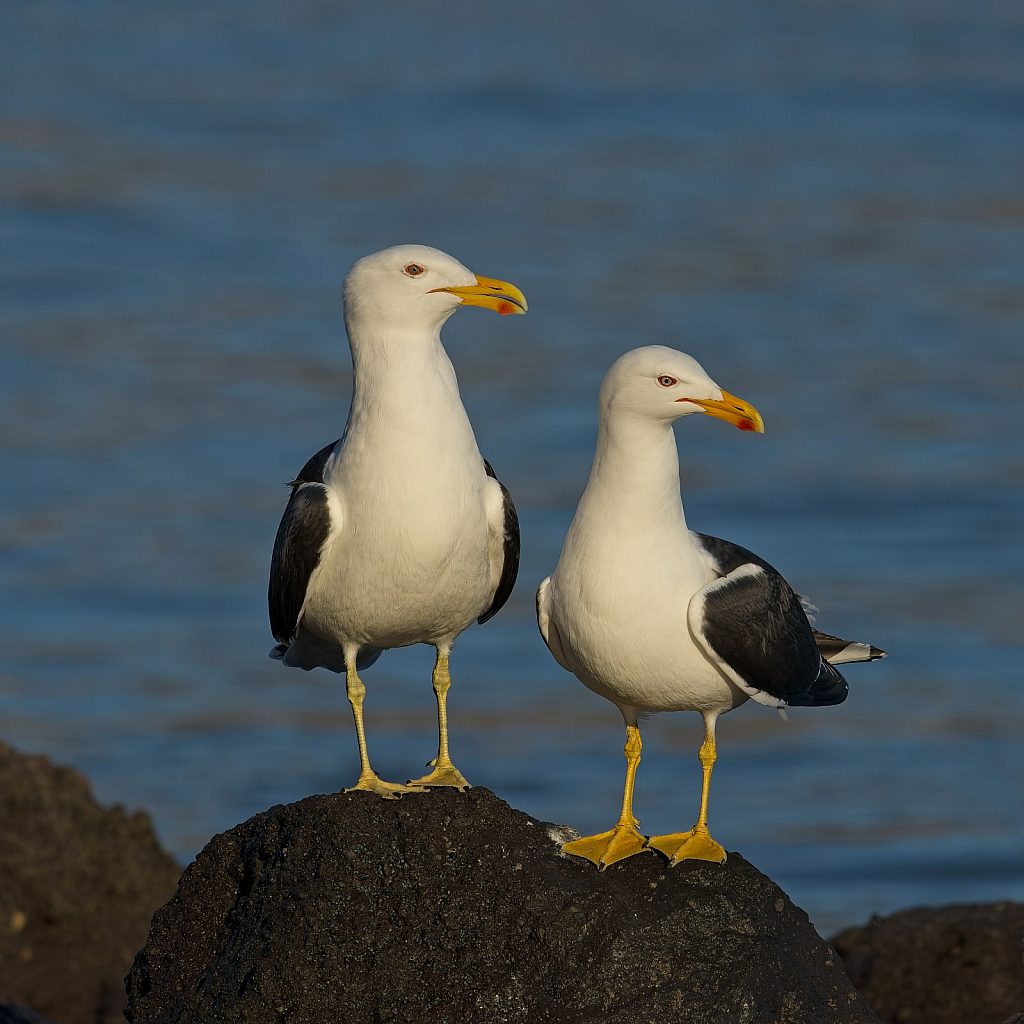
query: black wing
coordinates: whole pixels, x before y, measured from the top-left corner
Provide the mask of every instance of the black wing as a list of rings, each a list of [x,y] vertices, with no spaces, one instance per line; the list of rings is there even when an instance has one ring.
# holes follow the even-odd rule
[[[292,491],[276,535],[271,564],[268,598],[271,631],[277,641],[287,647],[295,637],[298,618],[304,602],[309,579],[319,563],[323,547],[330,533],[331,526],[327,490],[323,482],[324,467],[337,445],[337,441],[318,451],[304,466],[298,475],[290,484]]]
[[[771,698],[764,703],[809,706],[837,704],[847,699],[848,685],[840,673],[821,656],[800,598],[772,565],[739,545],[702,534],[694,534],[723,576],[707,585],[697,596],[702,598],[696,630],[711,653],[756,700],[761,693]]]
[[[887,656],[886,652],[868,643],[844,640],[812,628],[811,633],[821,656],[832,664],[838,664],[878,660]],[[767,571],[781,577],[771,565],[759,556],[740,545],[707,535],[694,532],[696,538],[715,563],[721,575],[726,575],[741,565],[751,563],[761,566]],[[806,617],[806,610],[801,599],[801,606]]]
[[[478,623],[483,624],[496,614],[505,604],[513,589],[517,578],[520,559],[520,527],[515,507],[509,491],[497,478],[489,462],[485,458],[484,463],[486,474],[499,484],[503,497],[504,523],[504,556],[501,575],[491,604],[478,618]]]
[[[292,487],[292,496],[303,483],[323,483],[326,464],[342,439],[338,439],[322,448],[307,461],[295,479],[289,482],[288,486]]]

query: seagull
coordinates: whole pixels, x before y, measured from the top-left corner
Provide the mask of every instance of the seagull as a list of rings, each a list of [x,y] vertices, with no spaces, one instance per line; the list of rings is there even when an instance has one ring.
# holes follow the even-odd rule
[[[440,249],[404,244],[367,256],[356,263],[344,281],[344,316],[353,362],[353,395],[344,435],[312,456],[295,478],[274,546],[269,585],[270,630],[278,642],[270,657],[305,670],[321,667],[345,676],[359,747],[360,773],[353,790],[371,791],[389,799],[431,786],[470,787],[449,756],[446,699],[450,684],[449,657],[454,641],[474,620],[484,623],[502,608],[514,587],[519,563],[519,524],[511,496],[481,455],[460,397],[455,371],[440,341],[440,328],[460,305],[482,306],[504,315],[525,313],[528,305],[521,291],[509,283],[477,276]],[[384,650],[420,643],[437,648],[432,680],[438,707],[439,751],[427,775],[403,785],[381,781],[369,762],[362,713],[365,688],[357,673],[373,664]]]
[[[555,572],[541,583],[536,596],[539,631],[556,661],[590,689],[617,705],[626,725],[627,770],[621,818],[611,831],[565,843],[561,849],[603,867],[647,849],[662,851],[673,865],[686,858],[725,863],[726,851],[708,834],[707,809],[710,778],[716,758],[716,718],[751,699],[784,712],[786,706],[828,706],[845,701],[849,687],[834,664],[881,659],[884,651],[813,630],[801,599],[778,572],[762,558],[737,544],[688,530],[680,495],[678,456],[672,422],[701,412],[749,431],[763,433],[763,419],[751,405],[720,389],[692,357],[664,346],[648,346],[625,353],[609,370],[600,388],[598,441],[591,474],[567,535]],[[633,787],[642,747],[637,718],[645,712],[698,711],[704,719],[705,738],[699,752],[703,780],[698,821],[690,831],[645,839],[632,812]]]

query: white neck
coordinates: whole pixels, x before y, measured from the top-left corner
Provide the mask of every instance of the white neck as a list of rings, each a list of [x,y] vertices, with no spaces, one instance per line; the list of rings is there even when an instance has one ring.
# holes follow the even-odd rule
[[[597,446],[591,474],[580,505],[580,513],[590,504],[599,505],[603,514],[628,529],[630,523],[643,532],[651,522],[670,523],[673,529],[686,528],[681,498],[677,447],[671,425],[626,413],[605,412],[601,419]]]
[[[464,473],[463,467],[480,458],[472,428],[460,398],[456,374],[436,331],[414,334],[353,332],[350,336],[354,371],[353,392],[339,468],[347,477],[351,471],[368,480],[392,477],[405,479],[411,485],[425,477],[440,481],[455,473]]]
[[[455,371],[440,341],[439,333],[409,336],[392,335],[351,341],[354,374],[353,393],[348,426],[349,432],[374,422],[386,422],[390,430],[413,429],[430,433],[432,423],[439,414],[447,421],[466,419],[461,403]]]

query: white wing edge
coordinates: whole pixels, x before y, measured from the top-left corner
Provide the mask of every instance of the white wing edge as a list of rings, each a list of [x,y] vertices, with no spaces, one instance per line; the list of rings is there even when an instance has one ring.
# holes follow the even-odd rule
[[[505,557],[505,526],[504,497],[500,483],[494,477],[486,476],[484,498],[485,506],[485,514],[488,526],[489,594],[484,610],[491,606],[502,576]]]
[[[329,533],[321,548],[318,564],[311,574],[307,583],[305,595],[295,626],[296,635],[305,613],[307,604],[314,590],[316,582],[327,560],[333,546],[341,534],[343,527],[344,518],[343,509],[340,496],[335,488],[322,483],[311,482],[302,485],[301,490],[306,487],[320,487],[326,492],[328,513],[330,522]]]
[[[850,663],[867,662],[887,656],[883,653],[872,658],[872,646],[864,643],[851,641],[846,647],[826,659],[830,664],[835,665]]]
[[[550,592],[551,576],[543,580],[538,588],[536,598],[536,606],[538,627],[544,641],[550,652],[558,664],[567,671],[572,671],[567,661],[557,627],[551,619],[550,610]]]
[[[745,563],[728,574],[710,582],[694,594],[690,601],[687,612],[688,625],[695,641],[708,658],[720,669],[725,676],[755,701],[765,706],[780,709],[786,707],[786,702],[750,685],[740,676],[713,650],[704,637],[703,630],[706,597],[710,593],[739,578],[765,572],[761,567],[753,563]]]

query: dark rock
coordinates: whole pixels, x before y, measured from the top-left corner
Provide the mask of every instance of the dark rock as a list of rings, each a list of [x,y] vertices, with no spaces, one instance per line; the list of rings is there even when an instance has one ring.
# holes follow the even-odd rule
[[[22,1006],[0,1004],[0,1024],[55,1024],[52,1021]]]
[[[363,792],[316,797],[271,809],[213,840],[183,875],[176,897],[154,916],[149,939],[130,973],[128,1019],[136,1024],[276,1024],[505,1022],[577,1024],[738,1024],[848,1024],[878,1021],[848,981],[839,960],[777,886],[735,853],[724,866],[691,862],[670,870],[660,855],[648,852],[599,872],[587,862],[561,855],[544,825],[513,809],[484,788],[462,793],[444,789],[391,802]]]
[[[834,936],[830,942],[845,962],[851,980],[879,1016],[890,1024],[1001,1024],[1024,1007],[1024,964],[1022,960],[1022,936],[1024,932],[1024,904],[1006,903],[919,908],[898,912],[886,918],[874,918],[867,926],[847,929]]]
[[[22,755],[0,743],[0,1002],[19,1004],[66,1024],[111,1024],[123,1020],[124,976],[145,939],[152,912],[171,896],[181,869],[159,847],[146,814],[127,815],[122,808],[104,809],[93,800],[86,779],[72,769],[54,766],[44,757]]]

